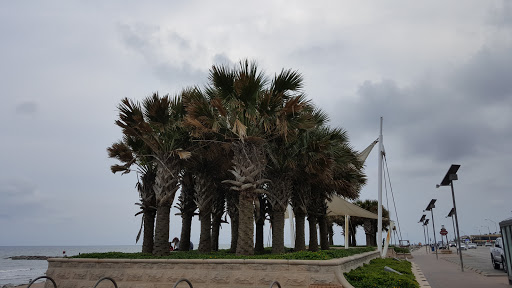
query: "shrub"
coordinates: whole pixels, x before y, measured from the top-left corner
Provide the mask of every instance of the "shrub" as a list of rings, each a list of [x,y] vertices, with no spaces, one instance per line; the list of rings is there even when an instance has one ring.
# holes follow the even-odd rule
[[[410,250],[408,248],[394,247],[394,251],[397,253],[410,253]]]
[[[407,261],[400,261],[388,258],[384,259],[379,259],[371,260],[370,264],[366,264],[345,274],[345,277],[350,284],[357,288],[369,287],[384,288],[396,287],[407,288],[419,288],[419,285],[412,272],[411,263]],[[395,273],[384,271],[384,266],[387,266],[403,274],[401,275]]]
[[[87,258],[110,259],[271,259],[304,260],[328,260],[337,258],[341,258],[357,254],[368,252],[375,251],[375,247],[367,247],[363,248],[352,248],[347,250],[343,249],[320,250],[317,252],[304,251],[284,253],[282,254],[271,254],[271,248],[266,248],[262,255],[238,256],[233,253],[229,253],[229,250],[220,250],[216,252],[206,253],[201,253],[197,250],[189,251],[180,251],[172,252],[171,255],[158,257],[150,254],[138,253],[106,252],[108,253],[85,253],[72,257],[75,258]]]

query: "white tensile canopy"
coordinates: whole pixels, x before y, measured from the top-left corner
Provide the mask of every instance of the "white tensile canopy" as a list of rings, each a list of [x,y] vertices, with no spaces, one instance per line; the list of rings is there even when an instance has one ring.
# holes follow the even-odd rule
[[[378,219],[378,215],[362,208],[335,195],[332,200],[327,202],[327,216],[354,216],[373,219]]]

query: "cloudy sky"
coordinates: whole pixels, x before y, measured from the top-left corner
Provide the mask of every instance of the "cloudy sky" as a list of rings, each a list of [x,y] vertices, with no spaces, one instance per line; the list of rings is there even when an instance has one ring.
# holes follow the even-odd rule
[[[403,238],[415,242],[423,241],[423,230],[418,221],[431,198],[438,199],[434,213],[437,231],[443,223],[452,235],[451,221],[445,218],[452,206],[450,188],[435,189],[451,164],[461,164],[455,187],[461,234],[474,234],[497,230],[495,223],[512,216],[511,152],[512,131],[512,3],[508,1],[460,1],[262,1],[241,4],[241,1],[0,1],[0,136],[0,245],[102,245],[134,244],[141,219],[134,217],[138,197],[135,187],[135,175],[113,175],[108,167],[116,162],[107,157],[106,148],[121,137],[121,130],[113,124],[117,116],[116,106],[123,96],[139,100],[153,92],[175,94],[188,85],[205,85],[209,67],[215,63],[235,63],[242,58],[254,59],[270,76],[284,68],[298,69],[304,76],[306,94],[331,116],[331,125],[347,129],[354,148],[362,150],[379,136],[379,117],[384,117],[384,144]],[[361,199],[377,199],[377,153],[373,150],[365,167],[369,182],[361,193]],[[174,217],[171,224],[171,237],[179,235],[181,223]],[[221,243],[229,243],[229,226],[222,229]],[[199,224],[194,222],[192,240],[198,243]],[[337,232],[334,241],[341,245],[342,236]]]

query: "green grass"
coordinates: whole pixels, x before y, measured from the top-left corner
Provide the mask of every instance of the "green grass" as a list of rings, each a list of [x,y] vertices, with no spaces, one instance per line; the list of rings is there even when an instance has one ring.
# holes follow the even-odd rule
[[[263,254],[248,256],[238,256],[233,253],[229,253],[229,250],[221,250],[217,252],[207,253],[201,253],[197,250],[191,251],[182,251],[172,252],[171,255],[162,257],[154,256],[150,254],[136,253],[108,252],[106,253],[86,253],[71,257],[74,258],[86,258],[109,259],[270,259],[303,260],[327,260],[345,257],[366,252],[375,251],[375,247],[367,247],[363,248],[352,248],[347,250],[341,249],[321,250],[317,252],[304,251],[296,252],[291,252],[280,254],[271,254],[271,248],[266,248]]]
[[[419,285],[412,272],[411,263],[407,261],[400,261],[388,258],[384,259],[377,258],[371,261],[370,264],[366,264],[345,274],[345,277],[350,284],[357,288],[371,287],[380,288],[400,287],[401,288],[419,288]],[[387,266],[403,274],[402,276],[395,273],[384,271],[384,266]]]

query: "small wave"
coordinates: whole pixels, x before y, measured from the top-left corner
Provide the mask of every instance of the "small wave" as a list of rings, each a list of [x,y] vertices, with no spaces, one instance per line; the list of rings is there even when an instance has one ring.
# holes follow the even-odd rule
[[[4,270],[0,270],[0,273],[17,272],[20,271],[29,271],[34,269],[28,268],[22,268],[20,269]]]

